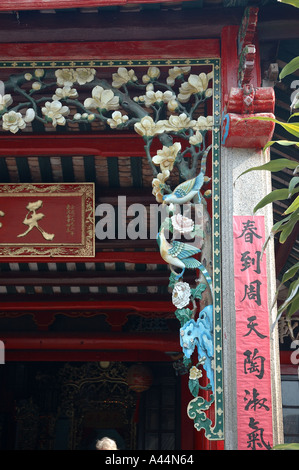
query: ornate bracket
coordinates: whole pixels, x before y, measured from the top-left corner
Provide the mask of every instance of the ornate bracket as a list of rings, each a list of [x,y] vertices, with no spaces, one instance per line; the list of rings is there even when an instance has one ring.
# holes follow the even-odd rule
[[[258,59],[258,49],[255,43],[256,31],[258,15],[258,8],[254,7],[249,7],[245,9],[241,26],[239,29],[237,37],[234,38],[237,43],[236,47],[232,47],[231,57],[227,58],[231,64],[226,66],[237,72],[233,82],[234,86],[223,90],[227,98],[225,106],[223,110],[222,129],[222,144],[226,147],[255,148],[263,148],[267,141],[271,140],[275,125],[273,122],[269,122],[265,120],[255,120],[254,117],[269,117],[274,118],[274,111],[275,97],[273,88],[269,87],[264,88],[255,86],[261,82]],[[231,44],[226,44],[229,49]]]

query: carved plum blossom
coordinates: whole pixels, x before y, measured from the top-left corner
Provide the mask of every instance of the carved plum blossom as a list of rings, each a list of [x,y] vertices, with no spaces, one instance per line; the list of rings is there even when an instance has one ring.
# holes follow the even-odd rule
[[[148,83],[157,79],[160,75],[160,69],[154,66],[150,66],[145,76],[144,74],[142,78],[143,83]]]
[[[6,111],[7,107],[13,103],[13,100],[10,94],[4,94],[3,97],[0,93],[0,112]]]
[[[167,84],[171,86],[173,86],[175,83],[176,78],[183,77],[183,75],[190,73],[191,67],[187,66],[189,67],[175,67],[171,69],[169,69],[168,73],[169,75],[166,80]]]
[[[172,216],[171,219],[174,230],[178,231],[180,234],[184,234],[184,235],[189,233],[193,231],[194,225],[194,221],[191,219],[182,215],[182,214],[179,213]]]
[[[189,371],[189,379],[192,380],[196,380],[202,377],[202,371],[197,368],[196,366],[192,366]]]
[[[122,115],[120,111],[114,111],[112,114],[112,118],[108,118],[107,122],[112,129],[114,129],[122,125],[127,122],[129,118],[128,117],[127,115]]]
[[[61,102],[57,100],[53,100],[55,101],[45,103],[45,107],[42,108],[42,112],[46,117],[52,124],[55,128],[58,125],[65,125],[66,121],[65,117],[63,117],[67,115],[71,112],[67,106],[63,106]]]
[[[145,116],[140,120],[141,121],[134,124],[134,128],[136,132],[140,135],[144,137],[152,137],[158,134],[160,134],[164,132],[165,128],[165,122],[167,121],[158,121],[156,124],[154,121],[150,116]]]
[[[176,283],[173,289],[172,294],[172,303],[179,309],[183,308],[188,305],[190,301],[191,291],[190,285],[187,283],[181,281]]]
[[[166,131],[175,132],[179,132],[194,126],[196,124],[196,120],[191,120],[185,113],[181,113],[179,116],[175,115],[170,116],[168,121],[166,121],[165,125],[165,129]]]
[[[155,177],[152,181],[152,185],[153,189],[152,188],[152,193],[155,197],[158,203],[162,203],[163,201],[163,196],[162,189],[163,189],[165,185],[165,181],[169,178],[170,174],[170,170],[163,170],[162,173],[159,173],[156,178]]]
[[[71,87],[76,81],[76,74],[74,70],[73,69],[69,69],[63,68],[65,69],[59,69],[55,71],[55,75],[57,80],[57,84],[63,86],[69,86]]]
[[[195,134],[189,138],[189,143],[192,145],[196,145],[194,146],[201,144],[203,140],[203,137],[200,131],[197,130]]]
[[[213,116],[209,116],[205,117],[204,116],[200,116],[197,120],[193,126],[193,129],[201,131],[202,130],[211,130],[213,126]]]
[[[183,83],[179,89],[180,93],[179,92],[178,98],[180,102],[184,103],[188,102],[192,94],[197,94],[201,93],[202,94],[204,93],[206,97],[210,97],[212,94],[212,88],[208,89],[208,85],[209,81],[213,76],[213,72],[207,73],[209,74],[202,73],[198,75],[192,74],[188,77],[188,81]]]
[[[69,86],[65,86],[62,88],[57,88],[54,95],[52,97],[53,100],[59,100],[67,98],[75,99],[78,97],[78,93],[76,89]]]
[[[123,67],[119,67],[117,71],[117,73],[113,73],[112,76],[113,80],[112,82],[112,86],[118,89],[122,87],[124,85],[130,82],[136,82],[138,79],[136,75],[135,76],[135,71],[132,69],[128,71],[127,69]]]
[[[160,91],[160,90],[155,92],[152,90],[148,90],[150,91],[147,91],[145,96],[144,99],[145,105],[146,107],[150,107],[152,105],[157,103],[158,104],[168,103],[170,101],[174,98],[174,94],[170,91],[169,90],[165,92]]]
[[[111,110],[115,110],[119,108],[119,97],[115,96],[112,90],[104,89],[98,85],[93,88],[92,93],[92,98],[85,99],[84,103],[84,107],[88,109],[96,109],[107,110],[107,111]]]
[[[92,68],[77,68],[74,75],[77,83],[80,85],[85,85],[83,84],[89,83],[94,80],[96,72],[96,70]]]
[[[45,73],[43,69],[36,69],[34,72],[35,77],[40,78],[42,78],[43,77]]]
[[[23,118],[21,113],[12,110],[4,114],[2,118],[3,121],[2,126],[4,130],[7,130],[15,134],[19,129],[23,129],[26,127],[26,123]]]
[[[177,142],[176,142],[171,146],[168,147],[164,145],[162,150],[158,150],[156,155],[152,158],[152,160],[155,165],[160,165],[161,170],[167,170],[171,171],[172,170],[178,153],[181,149],[181,143]]]

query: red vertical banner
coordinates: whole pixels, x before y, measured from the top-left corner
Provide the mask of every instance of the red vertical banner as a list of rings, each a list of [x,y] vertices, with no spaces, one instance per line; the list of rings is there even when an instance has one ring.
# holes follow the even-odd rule
[[[262,252],[265,237],[264,216],[234,216],[234,263],[235,285],[236,327],[236,350],[238,443],[238,450],[267,450],[273,446],[271,385],[270,358],[270,331],[267,286],[267,273],[266,254]]]

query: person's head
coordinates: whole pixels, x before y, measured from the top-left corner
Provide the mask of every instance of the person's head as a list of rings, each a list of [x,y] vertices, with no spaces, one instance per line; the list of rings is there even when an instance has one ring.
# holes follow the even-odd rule
[[[115,441],[107,437],[104,437],[96,442],[96,449],[99,450],[117,450],[117,446]]]

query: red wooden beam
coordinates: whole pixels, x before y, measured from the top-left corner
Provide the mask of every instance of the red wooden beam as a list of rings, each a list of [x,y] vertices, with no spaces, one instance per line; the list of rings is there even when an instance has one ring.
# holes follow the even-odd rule
[[[125,351],[123,350],[119,351],[77,350],[65,350],[61,351],[57,350],[10,350],[5,351],[5,363],[10,362],[73,362],[71,361],[80,362],[102,361],[117,362],[170,362],[174,360],[172,355],[163,352],[142,350],[143,349]]]
[[[179,3],[191,0],[19,0],[15,1],[12,7],[11,0],[1,0],[0,11],[11,11],[13,7],[14,11],[23,10],[43,10],[56,9],[79,8],[104,7],[111,6],[124,6],[130,4],[138,4],[173,3]]]
[[[97,252],[95,257],[82,257],[78,258],[72,257],[67,258],[53,257],[43,257],[31,256],[19,258],[6,257],[0,258],[1,263],[23,262],[38,263],[79,263],[77,262],[86,263],[106,263],[104,262],[112,263],[121,262],[137,264],[145,264],[149,263],[154,264],[166,264],[158,252],[151,251],[137,252],[119,252],[108,251],[104,252]]]
[[[154,301],[148,300],[145,301],[132,299],[133,300],[124,300],[115,298],[115,300],[79,300],[74,296],[70,296],[69,300],[50,300],[51,296],[44,301],[16,301],[1,301],[1,311],[6,312],[16,312],[20,311],[24,312],[57,311],[91,311],[95,310],[103,312],[113,310],[125,310],[133,312],[173,312],[173,305],[171,301],[155,300]]]
[[[101,351],[104,350],[108,351],[113,350],[142,350],[166,352],[172,352],[181,351],[179,340],[179,335],[175,333],[140,333],[136,334],[130,333],[116,333],[112,334],[102,333],[97,334],[91,333],[73,333],[54,334],[52,333],[7,333],[3,332],[0,337],[4,344],[6,350],[34,350],[38,351],[47,350],[58,350],[62,351],[69,350],[76,350],[80,351],[93,350]]]
[[[142,138],[136,134],[120,134],[114,133],[113,135],[105,134],[98,135],[90,134],[77,135],[71,134],[39,135],[17,135],[13,136],[7,135],[1,137],[0,155],[7,156],[33,156],[70,155],[90,155],[106,157],[145,157],[144,142]],[[153,151],[158,150],[161,146],[160,141],[156,138],[153,142]]]
[[[220,57],[219,39],[195,39],[197,40],[143,41],[82,42],[48,43],[5,43],[0,44],[0,60],[48,61],[73,60],[101,60],[126,59],[135,60],[156,59],[205,58],[213,58]]]

